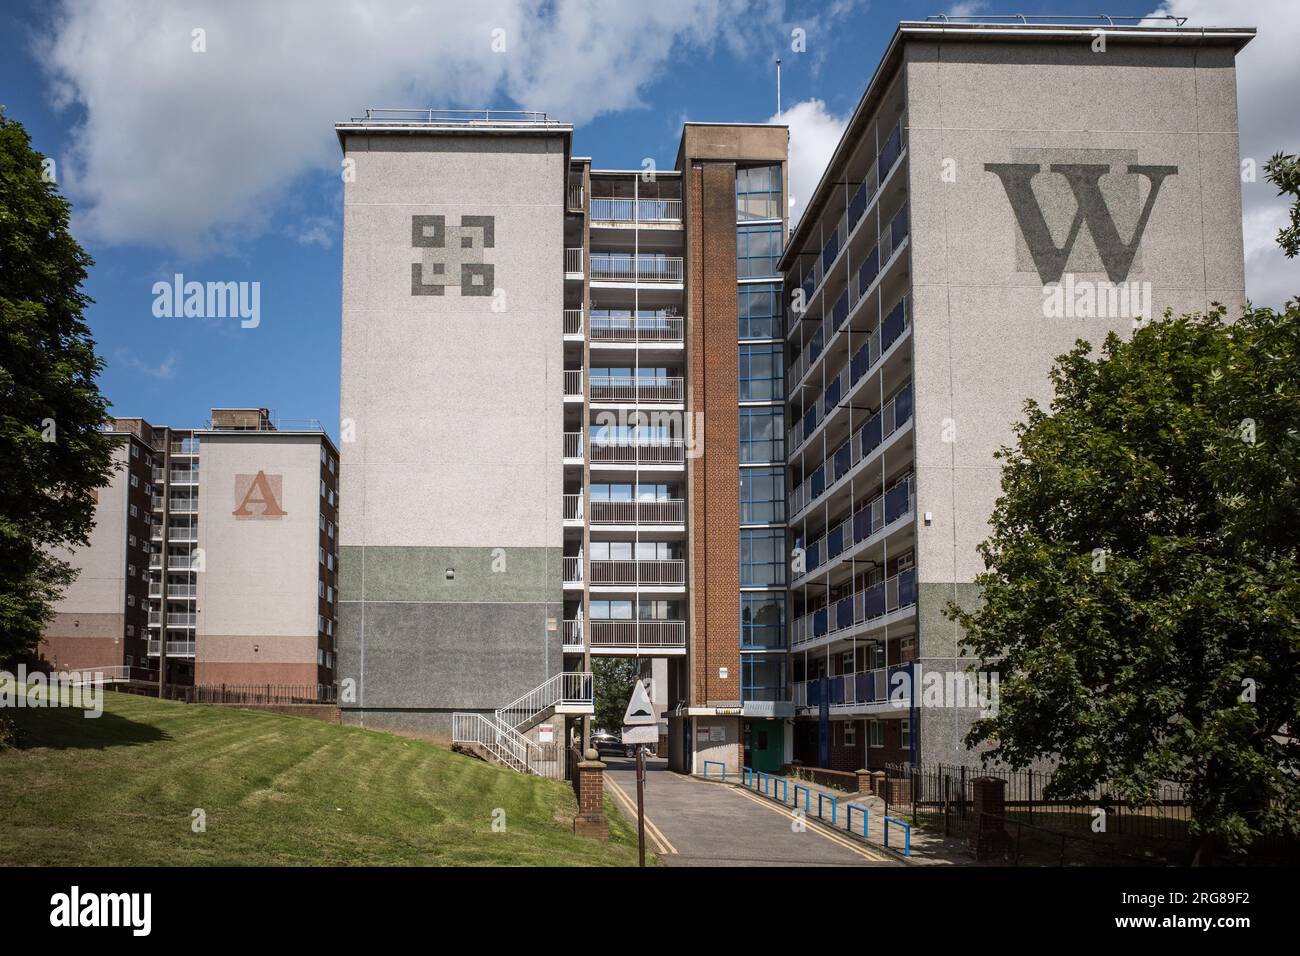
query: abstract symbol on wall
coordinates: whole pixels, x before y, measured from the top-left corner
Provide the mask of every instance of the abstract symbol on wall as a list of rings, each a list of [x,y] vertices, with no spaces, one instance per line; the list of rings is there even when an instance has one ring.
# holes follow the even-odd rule
[[[495,217],[483,215],[461,215],[458,227],[449,227],[444,215],[413,215],[412,220],[412,247],[423,250],[421,260],[411,264],[411,294],[443,296],[448,286],[459,287],[461,296],[491,296],[495,287],[493,263],[484,262],[484,250],[495,247]]]

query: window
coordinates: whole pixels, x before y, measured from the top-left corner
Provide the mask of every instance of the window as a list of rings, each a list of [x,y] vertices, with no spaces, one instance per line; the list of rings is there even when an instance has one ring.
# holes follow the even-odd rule
[[[740,524],[769,524],[783,522],[785,518],[784,470],[780,468],[740,468]]]
[[[327,534],[328,538],[332,540],[334,537],[334,526],[331,522],[327,522]]]
[[[759,586],[782,585],[786,580],[786,571],[784,540],[784,529],[742,529],[740,547],[741,570],[740,586]]]
[[[877,720],[869,721],[869,743],[871,747],[882,747],[885,745],[884,734],[884,727],[883,722]]]
[[[135,607],[135,599],[134,595],[128,593],[126,600],[127,606],[131,607]]]
[[[326,598],[328,603],[334,603],[335,595],[335,590],[332,586],[326,587]]]
[[[786,688],[786,659],[784,655],[741,654],[741,701],[778,701],[787,699]]]
[[[741,278],[779,276],[777,266],[782,250],[782,226],[778,224],[757,226],[741,226],[737,228],[737,277]]]
[[[784,413],[780,408],[758,407],[744,407],[739,410],[740,420],[739,424],[740,462],[753,463],[780,461],[784,459],[784,440],[785,436]]]
[[[328,457],[324,447],[322,446],[320,449],[320,460],[322,464],[326,463]]]
[[[139,488],[139,481],[138,476],[134,474],[130,476],[130,483],[131,487],[135,488]]]
[[[133,518],[138,516],[138,510],[136,505],[130,505],[129,509],[130,515]]]
[[[738,339],[780,339],[784,336],[783,307],[780,283],[767,284],[746,284],[738,287],[738,304],[739,310]]]
[[[320,496],[325,498],[327,491],[325,482],[322,478],[320,481]]]
[[[325,518],[322,514],[319,518],[319,530],[324,533],[325,530],[326,522]]]
[[[778,593],[741,593],[741,648],[781,649],[786,647],[785,619],[785,595]]]
[[[778,165],[766,166],[744,167],[737,169],[736,191],[737,197],[737,221],[744,221],[782,218],[782,167]]]
[[[324,564],[325,562],[325,553],[323,548],[318,548],[319,556],[319,563]]]
[[[336,460],[331,456],[328,462],[328,468],[331,474],[334,474],[336,469]]]
[[[849,747],[856,747],[856,730],[857,728],[856,721],[845,721],[842,726],[843,745]]]
[[[334,491],[330,489],[328,496],[328,502],[331,507],[334,506],[336,500]]]
[[[129,546],[133,548],[136,547],[137,540],[134,535],[129,535],[128,538],[129,542]]]
[[[901,732],[902,748],[906,750],[910,749],[911,745],[911,723],[910,719],[903,719],[901,722]]]
[[[327,569],[331,571],[334,570],[334,556],[332,553],[328,553],[326,556]]]
[[[318,580],[318,598],[324,598],[325,594],[325,586],[323,581]]]
[[[134,458],[138,458],[139,454],[139,450],[137,446],[133,445],[131,447],[131,456]]]
[[[593,619],[598,620],[631,620],[633,616],[633,602],[629,600],[602,600],[598,601],[592,600],[590,604],[590,612]]]
[[[738,366],[739,372],[739,401],[767,401],[778,400],[784,398],[783,344],[739,344]]]

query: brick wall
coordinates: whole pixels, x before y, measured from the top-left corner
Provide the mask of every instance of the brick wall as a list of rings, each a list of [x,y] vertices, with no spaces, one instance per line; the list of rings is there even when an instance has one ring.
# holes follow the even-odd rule
[[[688,255],[687,282],[689,357],[688,408],[697,418],[703,414],[703,454],[688,460],[691,503],[690,564],[692,579],[692,703],[740,701],[739,632],[739,509],[738,384],[735,191],[735,164],[715,161],[688,169]],[[719,677],[719,668],[726,668],[727,678]]]

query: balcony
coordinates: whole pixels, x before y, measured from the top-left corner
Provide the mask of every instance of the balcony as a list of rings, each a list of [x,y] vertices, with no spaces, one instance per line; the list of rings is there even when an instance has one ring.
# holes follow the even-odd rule
[[[564,556],[562,560],[562,575],[564,587],[582,587],[583,575],[582,559],[575,556]]]
[[[196,585],[192,584],[168,584],[167,589],[167,596],[170,598],[195,598],[197,593]],[[159,596],[154,594],[151,588],[151,596]]]
[[[590,380],[590,399],[593,403],[640,404],[681,404],[684,400],[684,379],[679,377],[621,376],[604,376],[593,374]]]
[[[823,684],[822,678],[793,682],[793,696],[796,709],[814,709],[820,707],[824,693],[828,706],[849,708],[868,707],[885,704],[903,709],[909,707],[911,700],[911,661],[896,665],[828,677]],[[905,675],[905,681],[895,675]]]
[[[566,278],[582,278],[584,273],[583,260],[583,255],[584,251],[582,247],[569,247],[564,250],[565,259],[564,257]]]
[[[581,339],[584,333],[583,309],[563,309],[563,337]]]
[[[185,613],[169,612],[167,615],[167,626],[192,627],[196,626],[196,621],[197,615],[193,613]]]
[[[861,380],[875,371],[884,355],[911,325],[909,298],[905,295],[852,355],[849,361],[826,386],[823,392],[804,413],[789,431],[787,449],[792,454],[805,441],[813,435],[819,425],[833,414],[839,404]],[[808,363],[817,357],[806,350],[791,370],[791,393],[808,368]],[[798,366],[799,361],[803,363],[802,370]]]
[[[636,559],[590,560],[591,585],[603,587],[638,588],[685,587],[685,561],[680,559],[640,560]]]
[[[842,631],[847,636],[850,631],[861,629],[898,611],[914,608],[916,603],[916,573],[914,568],[910,568],[871,586],[852,593],[827,606],[794,619],[792,627],[792,649],[833,637]]]
[[[679,467],[685,464],[686,444],[681,441],[619,441],[602,442],[594,438],[590,445],[590,460],[592,465],[600,465],[638,468],[660,466]]]
[[[602,253],[593,253],[590,258],[591,274],[592,281],[681,284],[683,280],[683,259],[679,257]]]
[[[593,527],[605,525],[641,525],[682,526],[685,520],[685,501],[681,499],[660,499],[656,500],[593,500],[589,502],[590,514],[589,522]]]
[[[586,625],[590,636],[590,647],[594,654],[602,650],[623,652],[640,650],[655,651],[669,651],[676,650],[684,653],[686,642],[685,622],[660,620],[589,620]]]
[[[184,543],[197,543],[197,529],[192,527],[171,527],[168,533],[168,539],[171,542]]]
[[[912,416],[912,387],[910,382],[899,390],[862,426],[814,471],[790,493],[788,513],[792,518],[820,498],[855,467],[866,459],[892,435],[910,421]]]
[[[636,315],[605,312],[594,312],[591,321],[591,341],[593,345],[610,344],[679,345],[684,341],[684,317],[670,313],[640,313]]]
[[[562,515],[564,523],[572,526],[581,527],[584,519],[583,498],[582,494],[564,494],[563,499],[563,506]]]
[[[900,118],[888,135],[875,161],[817,255],[813,257],[811,270],[798,284],[803,291],[805,304],[810,307],[816,294],[820,293],[825,277],[834,267],[872,203],[880,194],[882,185],[888,181],[906,146],[903,122]],[[799,323],[791,323],[792,331]],[[887,256],[878,261],[887,261]]]
[[[583,460],[583,434],[579,432],[565,432],[564,436],[563,457],[566,464],[580,464]]]
[[[811,573],[879,532],[898,519],[915,511],[915,478],[910,474],[895,483],[881,495],[875,497],[841,521],[832,526],[827,532],[806,548],[806,573]]]
[[[564,397],[565,401],[581,401],[583,397],[583,369],[565,369],[563,377]]]
[[[583,635],[583,622],[579,620],[564,620],[563,625],[563,649],[565,653],[580,653],[584,650]]]
[[[168,657],[191,658],[195,657],[195,641],[168,641],[166,652]],[[160,650],[160,640],[149,640],[147,654],[151,657],[158,657]]]
[[[198,483],[199,473],[197,469],[192,470],[173,470],[170,475],[170,482],[173,484],[181,484],[192,485]]]
[[[172,499],[168,504],[169,511],[180,514],[190,514],[198,512],[198,504],[196,499]]]
[[[594,221],[609,222],[624,224],[646,223],[651,224],[680,224],[682,220],[682,201],[678,199],[643,199],[592,197],[589,217]]]
[[[570,211],[579,212],[583,211],[584,190],[581,184],[574,184],[570,183],[567,188],[567,207]]]

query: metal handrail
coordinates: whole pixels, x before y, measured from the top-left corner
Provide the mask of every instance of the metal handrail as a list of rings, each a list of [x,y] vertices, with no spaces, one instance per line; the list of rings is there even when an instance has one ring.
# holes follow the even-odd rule
[[[497,719],[507,726],[516,729],[533,720],[539,714],[560,704],[573,704],[594,703],[594,696],[591,672],[560,672],[514,701],[496,711]]]

